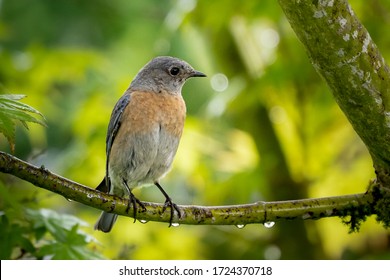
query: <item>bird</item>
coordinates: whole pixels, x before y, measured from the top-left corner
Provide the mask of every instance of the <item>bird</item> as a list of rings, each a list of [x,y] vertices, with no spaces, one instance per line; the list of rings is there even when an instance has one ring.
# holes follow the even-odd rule
[[[128,88],[117,102],[111,114],[106,137],[106,170],[105,177],[96,189],[100,191],[121,197],[129,196],[129,206],[133,206],[135,223],[138,206],[145,209],[144,204],[132,194],[132,190],[137,187],[154,184],[165,197],[163,212],[170,206],[170,216],[169,227],[172,223],[175,209],[181,218],[180,210],[160,184],[160,179],[166,175],[169,171],[176,153],[183,130],[186,114],[186,106],[181,91],[184,84],[191,77],[207,77],[204,73],[196,70],[187,62],[178,58],[169,56],[158,56],[149,61],[137,74]],[[103,211],[94,228],[103,232],[110,232],[118,216],[117,214]]]

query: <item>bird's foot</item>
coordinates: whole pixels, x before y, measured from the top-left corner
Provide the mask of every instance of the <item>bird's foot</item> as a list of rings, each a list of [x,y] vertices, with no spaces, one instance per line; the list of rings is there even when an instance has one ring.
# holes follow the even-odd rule
[[[129,200],[128,201],[128,205],[126,210],[127,214],[129,210],[131,205],[132,205],[133,209],[134,217],[134,223],[136,222],[137,218],[138,209],[138,205],[144,210],[142,211],[146,211],[146,208],[143,202],[142,202],[138,199],[130,192]]]
[[[165,212],[166,208],[169,207],[170,207],[170,214],[169,227],[173,226],[172,225],[174,214],[175,209],[178,214],[178,217],[181,218],[181,213],[179,207],[174,203],[172,201],[170,197],[167,197],[163,207],[163,212]]]

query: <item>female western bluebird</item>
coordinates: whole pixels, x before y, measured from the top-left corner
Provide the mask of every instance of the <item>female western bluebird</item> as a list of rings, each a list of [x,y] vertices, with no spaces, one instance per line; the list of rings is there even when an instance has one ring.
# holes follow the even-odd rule
[[[143,204],[133,195],[131,190],[136,187],[147,184],[155,184],[166,198],[164,209],[169,206],[171,210],[170,225],[171,225],[175,208],[180,218],[180,212],[178,208],[158,182],[169,170],[178,147],[184,124],[186,108],[181,92],[182,87],[187,79],[193,77],[205,77],[206,75],[194,69],[186,62],[174,57],[163,56],[154,58],[141,69],[124,94],[116,104],[111,115],[106,138],[106,175],[102,182],[97,188],[97,190],[123,197],[129,194],[129,199],[133,206],[135,217],[137,204],[144,208]],[[105,232],[110,232],[118,214],[103,212],[95,225],[95,229]]]

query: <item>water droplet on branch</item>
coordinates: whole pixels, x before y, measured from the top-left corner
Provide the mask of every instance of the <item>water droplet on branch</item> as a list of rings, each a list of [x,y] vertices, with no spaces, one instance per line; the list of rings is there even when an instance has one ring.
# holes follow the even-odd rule
[[[270,222],[265,222],[263,225],[267,228],[272,228],[275,224],[275,222],[273,221],[268,221]]]

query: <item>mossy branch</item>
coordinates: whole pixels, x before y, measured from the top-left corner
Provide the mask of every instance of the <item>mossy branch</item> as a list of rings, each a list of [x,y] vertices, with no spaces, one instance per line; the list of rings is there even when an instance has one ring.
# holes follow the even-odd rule
[[[390,70],[383,57],[367,31],[356,16],[348,1],[344,0],[309,0],[278,0],[291,26],[306,49],[313,66],[324,79],[332,91],[335,99],[355,130],[367,147],[370,153],[380,182],[384,182],[383,187],[389,186],[390,177]]]
[[[343,217],[351,216],[349,223],[356,226],[351,228],[355,230],[361,220],[370,215],[377,213],[377,202],[381,196],[376,187],[367,192],[359,194],[315,199],[308,199],[274,202],[258,202],[250,204],[225,206],[178,206],[182,214],[181,218],[175,216],[173,222],[181,224],[224,225],[242,225],[254,223],[264,223],[272,221],[300,219],[304,220],[338,216]],[[53,173],[42,167],[37,167],[8,154],[0,151],[0,172],[12,174],[39,187],[61,195],[69,200],[74,201],[102,210],[116,213],[125,216],[134,217],[133,208],[129,207],[128,200],[100,192],[77,183]],[[145,202],[146,210],[138,208],[137,219],[148,221],[169,222],[170,215],[168,211],[163,212],[163,204]]]

